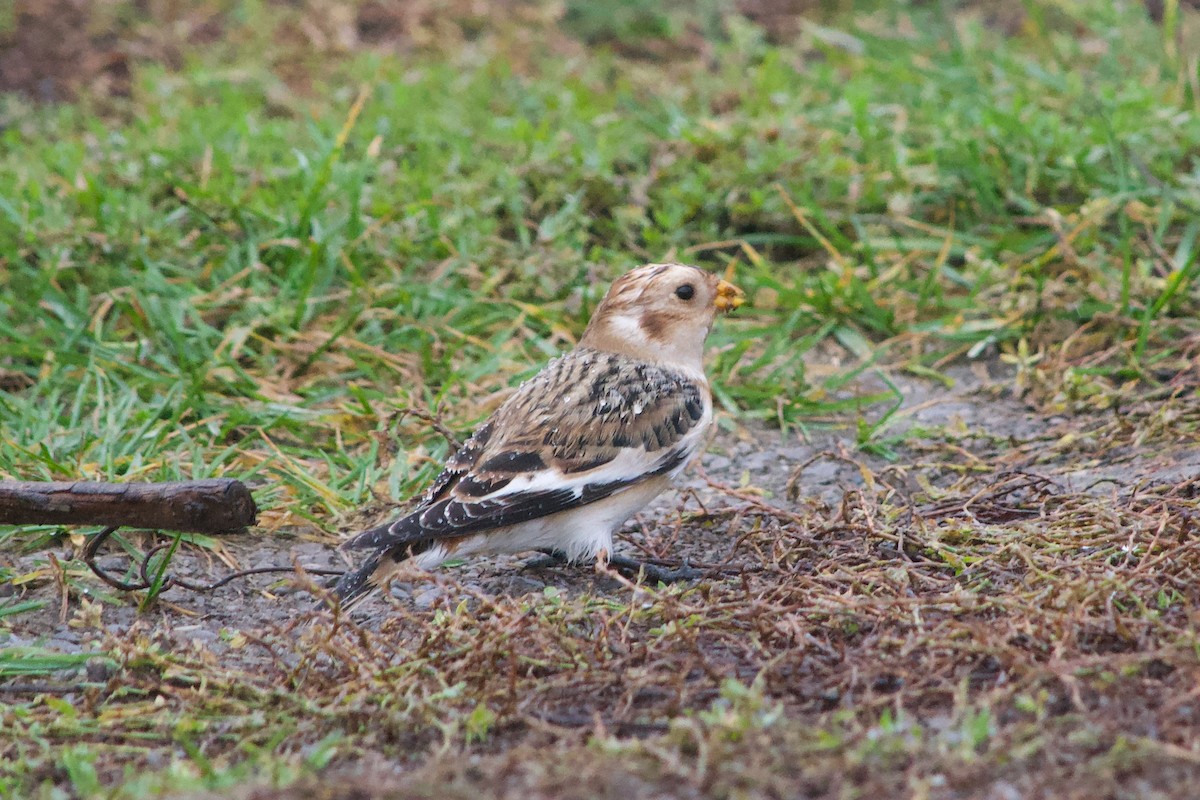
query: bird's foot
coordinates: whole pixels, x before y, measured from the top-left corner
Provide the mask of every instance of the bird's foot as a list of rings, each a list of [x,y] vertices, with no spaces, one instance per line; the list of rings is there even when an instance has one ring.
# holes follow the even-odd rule
[[[541,549],[542,556],[525,562],[521,566],[521,571],[533,569],[543,569],[568,564],[569,560],[565,553],[561,551],[550,549]]]
[[[706,571],[692,567],[685,560],[681,566],[676,568],[669,568],[637,560],[626,556],[610,555],[607,560],[607,567],[637,581],[641,575],[644,581],[655,583],[672,583],[699,579],[707,575]]]
[[[686,559],[680,567],[672,568],[641,561],[630,557],[610,554],[605,550],[596,559],[596,571],[601,574],[615,572],[629,579],[638,580],[640,575],[646,583],[672,583],[699,579],[706,576],[707,571],[689,566]],[[541,569],[569,564],[570,560],[563,552],[551,549],[539,550],[544,555],[524,562],[520,570]]]

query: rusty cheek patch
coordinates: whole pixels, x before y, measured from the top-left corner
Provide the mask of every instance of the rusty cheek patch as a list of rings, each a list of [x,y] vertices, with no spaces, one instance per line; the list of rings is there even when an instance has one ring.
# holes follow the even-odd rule
[[[659,341],[665,341],[666,338],[665,333],[667,329],[672,323],[672,316],[664,313],[652,313],[644,313],[638,323],[649,339]]]

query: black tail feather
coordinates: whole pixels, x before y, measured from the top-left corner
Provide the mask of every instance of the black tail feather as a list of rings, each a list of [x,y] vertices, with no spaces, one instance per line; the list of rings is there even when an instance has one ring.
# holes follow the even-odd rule
[[[336,604],[342,611],[351,611],[382,587],[388,578],[395,570],[397,565],[389,550],[381,549],[372,554],[356,568],[341,576],[333,588],[334,600],[326,605]]]

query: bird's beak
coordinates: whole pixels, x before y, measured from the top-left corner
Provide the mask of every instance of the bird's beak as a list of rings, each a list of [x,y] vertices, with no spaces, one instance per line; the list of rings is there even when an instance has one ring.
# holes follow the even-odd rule
[[[723,279],[718,281],[716,296],[714,302],[715,307],[720,311],[727,312],[731,311],[742,305],[745,301],[745,296],[743,290]]]

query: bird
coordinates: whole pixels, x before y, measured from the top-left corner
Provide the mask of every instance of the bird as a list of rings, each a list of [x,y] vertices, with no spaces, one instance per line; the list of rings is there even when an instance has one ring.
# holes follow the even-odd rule
[[[400,518],[354,535],[342,547],[369,553],[359,566],[344,574],[333,587],[331,603],[348,612],[371,595],[407,564],[428,571],[449,558],[538,551],[572,563],[594,561],[600,571],[612,564],[640,565],[612,554],[613,534],[629,518],[666,489],[704,446],[713,418],[711,394],[703,366],[704,345],[718,312],[730,312],[744,303],[744,292],[726,280],[689,264],[646,264],[617,278],[594,311],[577,345],[525,382],[455,451],[417,505]]]

